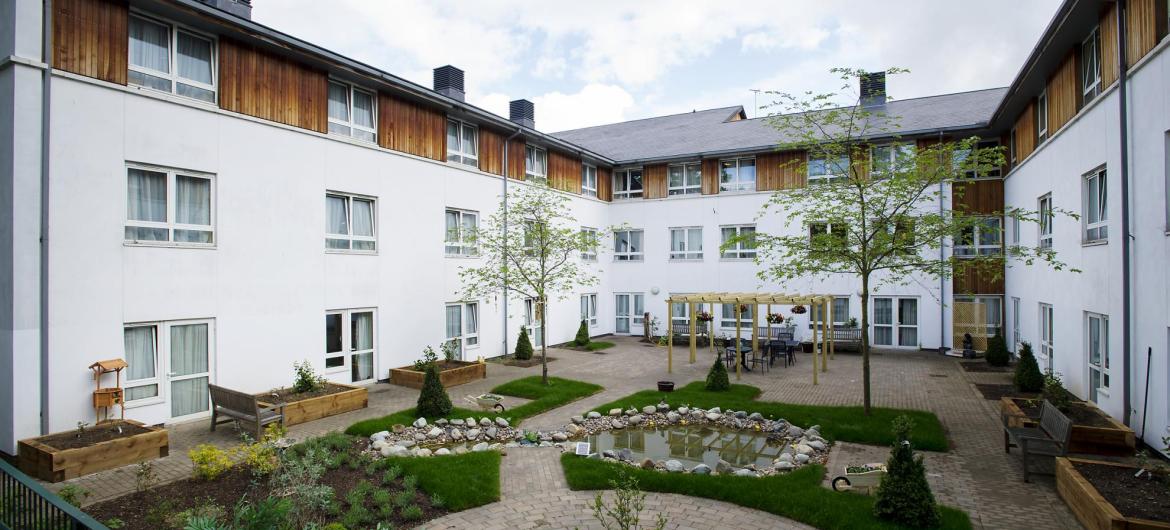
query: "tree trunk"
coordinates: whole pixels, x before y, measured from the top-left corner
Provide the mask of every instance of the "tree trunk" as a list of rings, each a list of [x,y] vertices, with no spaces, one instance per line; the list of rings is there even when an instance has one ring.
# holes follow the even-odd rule
[[[546,325],[547,319],[547,303],[543,301],[540,304],[541,309],[540,313],[541,341],[541,353],[542,375],[542,384],[546,386],[549,385],[547,363],[547,329]]]
[[[864,414],[868,417],[871,413],[871,385],[870,362],[869,317],[869,273],[862,274],[861,307],[862,316],[861,321],[861,348],[863,367],[863,388]]]

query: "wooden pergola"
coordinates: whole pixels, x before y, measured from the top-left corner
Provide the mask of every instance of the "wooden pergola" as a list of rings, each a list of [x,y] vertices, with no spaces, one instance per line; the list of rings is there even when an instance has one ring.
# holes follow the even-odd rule
[[[697,341],[696,334],[698,326],[696,308],[698,304],[711,304],[713,318],[710,331],[710,343],[712,351],[716,353],[714,337],[714,304],[732,304],[734,308],[737,350],[742,338],[741,306],[753,305],[752,324],[753,350],[759,352],[759,306],[766,306],[767,314],[771,314],[773,305],[789,306],[808,305],[810,311],[819,307],[820,323],[813,322],[812,330],[813,356],[813,385],[818,384],[818,354],[820,358],[820,372],[827,372],[827,361],[835,355],[833,334],[828,332],[827,326],[833,321],[832,312],[833,296],[815,294],[761,293],[702,293],[671,295],[667,300],[667,316],[673,315],[674,304],[686,304],[690,318],[690,332],[689,336],[690,363],[696,363]],[[673,373],[673,327],[667,325],[668,372]],[[740,380],[742,376],[742,359],[736,359],[736,379]]]

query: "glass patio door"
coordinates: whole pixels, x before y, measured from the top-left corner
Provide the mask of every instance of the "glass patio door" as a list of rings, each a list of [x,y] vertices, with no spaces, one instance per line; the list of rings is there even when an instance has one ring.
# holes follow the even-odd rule
[[[525,299],[525,324],[527,328],[531,343],[534,348],[540,348],[543,343],[543,339],[541,327],[541,321],[543,317],[534,298]]]
[[[919,343],[917,334],[918,328],[918,317],[917,305],[918,300],[915,298],[900,298],[898,301],[898,345],[904,347],[917,347]]]
[[[873,301],[873,344],[887,346],[918,347],[918,299],[911,298],[875,297]]]
[[[1054,358],[1053,323],[1054,311],[1052,305],[1041,303],[1039,307],[1040,337],[1039,360],[1043,369],[1048,372],[1052,372]]]
[[[351,341],[350,348],[351,382],[359,382],[371,380],[374,376],[373,361],[374,344],[373,335],[373,312],[351,312]]]
[[[642,335],[644,328],[644,296],[640,293],[623,293],[615,294],[616,318],[616,333],[634,335]]]
[[[168,376],[170,391],[171,419],[200,414],[209,411],[209,393],[208,386],[210,374],[209,337],[209,323],[197,323],[195,324],[173,324],[169,326],[169,369]]]

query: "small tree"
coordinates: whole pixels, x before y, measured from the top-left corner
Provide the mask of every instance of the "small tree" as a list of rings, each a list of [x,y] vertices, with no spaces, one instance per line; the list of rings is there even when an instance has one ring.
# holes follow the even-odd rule
[[[990,365],[999,367],[1008,366],[1010,362],[1010,354],[1007,349],[1005,340],[997,329],[994,336],[988,340],[988,346],[985,355],[986,362]]]
[[[895,440],[887,466],[887,473],[882,479],[877,491],[874,506],[875,517],[892,521],[909,527],[926,528],[936,528],[940,521],[940,513],[926,478],[922,455],[915,456],[909,438],[913,424],[909,417],[903,415],[894,420],[893,425]]]
[[[520,332],[518,336],[514,353],[514,357],[518,360],[528,360],[532,358],[533,352],[533,348],[525,326],[521,326]]]
[[[716,357],[715,361],[707,376],[705,388],[709,391],[726,391],[730,389],[729,375],[724,364],[720,358]]]
[[[1039,392],[1043,390],[1044,386],[1044,379],[1032,350],[1030,343],[1024,342],[1021,346],[1017,363],[1014,375],[1014,383],[1018,391],[1023,392]]]
[[[590,341],[590,337],[588,327],[588,323],[586,320],[582,320],[579,327],[574,341],[577,346],[586,346]]]
[[[628,476],[624,470],[619,470],[618,478],[609,482],[614,489],[614,504],[612,508],[605,504],[602,493],[596,493],[592,507],[594,516],[605,530],[641,530],[643,527],[640,520],[641,513],[645,507],[645,500],[646,494],[640,490],[636,478]],[[663,530],[669,522],[664,514],[658,514],[653,527],[657,530]]]
[[[440,380],[438,370],[434,364],[430,364],[426,369],[424,383],[417,402],[417,414],[422,417],[443,417],[449,415],[453,407],[449,397]]]

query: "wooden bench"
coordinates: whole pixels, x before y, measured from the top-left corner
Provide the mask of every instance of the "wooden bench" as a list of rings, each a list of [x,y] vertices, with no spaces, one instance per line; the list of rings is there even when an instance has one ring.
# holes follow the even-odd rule
[[[672,322],[670,329],[671,335],[675,345],[685,346],[689,346],[690,336],[691,330],[689,321],[685,322]],[[710,326],[711,322],[697,322],[695,330],[697,346],[704,347],[709,347],[707,332]]]
[[[279,421],[283,426],[283,414],[284,404],[263,406],[256,396],[214,385],[209,385],[212,411],[211,422],[211,431],[215,431],[217,424],[232,421],[236,421],[246,424],[254,432],[256,440],[262,439],[265,425]],[[220,420],[221,415],[229,418]]]
[[[1030,455],[1061,457],[1067,454],[1071,433],[1072,421],[1048,401],[1044,401],[1041,409],[1041,413],[1037,427],[1011,427],[1012,421],[1019,418],[1011,414],[1002,414],[1005,452],[1010,453],[1010,447],[1019,447],[1022,453],[1025,482],[1029,482],[1030,471],[1029,466]]]

